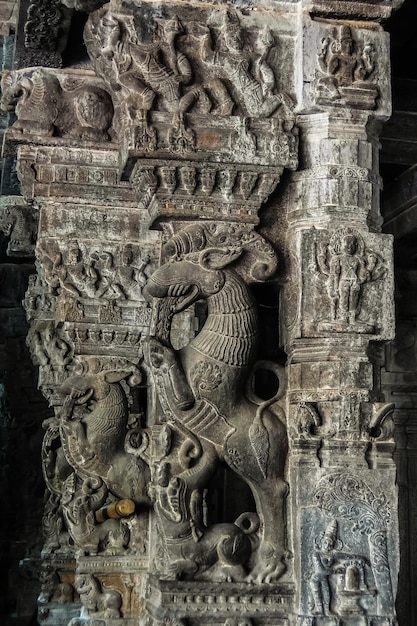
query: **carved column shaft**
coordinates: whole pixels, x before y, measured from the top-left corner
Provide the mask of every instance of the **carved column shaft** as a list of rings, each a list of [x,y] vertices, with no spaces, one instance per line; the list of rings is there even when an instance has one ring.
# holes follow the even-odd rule
[[[315,15],[305,18],[302,106],[298,121],[300,129],[300,168],[292,176],[287,198],[289,267],[289,281],[284,287],[285,346],[289,357],[288,409],[291,447],[291,498],[294,545],[302,547],[295,559],[295,570],[302,580],[299,590],[299,624],[332,623],[358,613],[370,619],[394,619],[393,603],[398,567],[395,467],[392,460],[393,442],[392,405],[380,403],[379,360],[372,357],[371,344],[392,339],[394,332],[392,238],[382,234],[379,201],[381,183],[378,167],[378,128],[390,113],[390,93],[385,70],[389,54],[387,37],[380,29],[341,21],[323,21]],[[373,516],[380,503],[384,502],[385,516]]]

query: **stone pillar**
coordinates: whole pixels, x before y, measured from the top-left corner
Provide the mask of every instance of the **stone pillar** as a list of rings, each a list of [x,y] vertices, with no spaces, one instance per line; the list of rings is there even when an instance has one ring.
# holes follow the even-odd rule
[[[297,580],[298,625],[389,624],[396,622],[394,605],[398,567],[397,491],[393,453],[393,405],[382,402],[376,344],[394,337],[392,238],[380,232],[381,223],[379,201],[381,185],[378,169],[378,131],[390,113],[389,58],[388,39],[378,26],[351,22],[344,13],[325,18],[319,7],[304,19],[303,58],[303,85],[298,122],[300,129],[300,167],[292,176],[287,198],[288,216],[287,240],[289,275],[284,291],[285,346],[289,361],[288,413],[290,440],[290,493],[295,576]]]
[[[395,403],[394,417],[396,425],[396,450],[395,457],[398,471],[401,565],[399,581],[398,612],[400,623],[413,623],[417,618],[417,602],[411,590],[415,587],[415,580],[417,549],[415,538],[416,534],[416,504],[413,486],[415,482],[417,469],[416,458],[417,443],[416,434],[417,415],[416,410],[416,357],[415,346],[417,338],[415,299],[416,285],[414,266],[414,246],[410,235],[415,227],[416,189],[416,168],[412,167],[401,176],[386,194],[383,208],[385,219],[384,230],[394,235],[396,258],[396,339],[388,345],[386,351],[386,364],[382,372],[382,381],[386,399]]]
[[[55,412],[44,424],[42,462],[47,491],[44,520],[45,542],[39,612],[45,626],[126,625],[251,626],[393,625],[398,563],[395,470],[392,459],[392,405],[383,402],[379,387],[381,361],[377,346],[393,337],[393,277],[391,237],[380,233],[378,154],[378,130],[389,114],[388,41],[378,21],[389,16],[387,2],[263,2],[238,6],[175,2],[68,2],[64,4],[90,12],[84,33],[92,69],[21,69],[3,77],[3,107],[16,108],[17,120],[7,134],[8,149],[17,151],[22,194],[38,208],[39,220],[36,248],[37,275],[30,282],[25,302],[30,328],[27,341],[39,370],[39,386]]]

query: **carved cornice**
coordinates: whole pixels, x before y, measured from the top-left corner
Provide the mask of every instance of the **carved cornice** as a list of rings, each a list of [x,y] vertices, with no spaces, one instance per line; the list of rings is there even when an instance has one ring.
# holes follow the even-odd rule
[[[404,0],[316,0],[312,2],[307,2],[308,9],[311,15],[329,18],[339,18],[360,19],[374,21],[385,21],[390,17],[392,12],[400,7]]]
[[[204,582],[170,581],[158,580],[151,576],[148,585],[148,607],[151,612],[158,611],[162,606],[167,611],[181,612],[193,618],[199,616],[201,620],[210,615],[214,608],[216,617],[240,616],[239,618],[248,618],[266,615],[284,619],[291,610],[294,596],[294,585],[286,583],[275,585],[266,590],[264,586],[252,585],[248,587],[246,584],[226,582],[222,584],[222,592],[220,596],[217,583]]]
[[[284,36],[276,19],[268,26],[248,20],[246,15],[235,9],[203,6],[196,8],[193,18],[179,19],[180,4],[165,6],[162,13],[151,4],[145,14],[142,6],[131,7],[107,5],[90,16],[85,31],[86,44],[96,72],[104,81],[112,97],[115,110],[114,126],[121,144],[119,161],[122,179],[131,181],[141,205],[150,208],[152,220],[171,219],[192,219],[202,214],[208,219],[242,220],[257,224],[257,210],[274,189],[284,168],[297,169],[298,135],[294,125],[293,84],[286,84],[289,74],[278,53],[284,44]],[[203,212],[201,202],[208,206]]]

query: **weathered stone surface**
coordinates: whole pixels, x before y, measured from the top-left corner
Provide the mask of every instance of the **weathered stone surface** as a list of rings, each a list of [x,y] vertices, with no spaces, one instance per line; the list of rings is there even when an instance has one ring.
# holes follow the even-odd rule
[[[31,275],[24,302],[29,325],[27,344],[39,373],[39,387],[54,413],[43,420],[42,467],[46,488],[39,616],[47,626],[185,625],[394,626],[399,554],[394,451],[394,404],[380,392],[381,357],[375,347],[394,337],[392,239],[381,232],[380,195],[382,184],[378,169],[379,131],[391,112],[388,39],[379,22],[390,16],[392,2],[277,2],[273,3],[99,2],[67,1],[52,9],[74,8],[88,13],[84,36],[93,69],[24,68],[3,74],[1,107],[17,117],[6,133],[5,154],[16,155],[22,198],[6,197],[0,227],[9,239],[9,254],[35,255],[36,274]],[[32,2],[24,32],[30,38],[32,23],[44,4]],[[56,27],[50,57],[62,52]]]

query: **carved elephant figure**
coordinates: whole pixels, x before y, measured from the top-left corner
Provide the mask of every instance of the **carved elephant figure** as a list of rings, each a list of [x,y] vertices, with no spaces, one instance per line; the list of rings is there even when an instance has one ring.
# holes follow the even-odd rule
[[[252,552],[251,536],[259,529],[259,519],[255,513],[242,513],[234,523],[216,523],[206,527],[196,511],[196,500],[199,496],[197,489],[192,494],[194,513],[192,518],[187,517],[187,508],[184,497],[188,486],[183,478],[174,477],[170,480],[166,489],[159,488],[155,509],[169,544],[168,562],[164,568],[169,577],[180,579],[187,579],[227,581],[240,581],[245,579],[247,572],[246,567]]]

